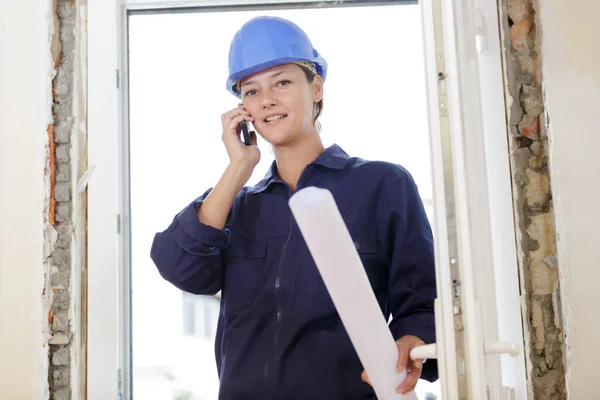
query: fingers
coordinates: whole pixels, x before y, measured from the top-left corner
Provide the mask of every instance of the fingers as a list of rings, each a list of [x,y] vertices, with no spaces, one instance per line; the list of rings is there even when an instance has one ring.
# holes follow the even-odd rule
[[[372,384],[366,372],[367,371],[363,371],[363,373],[361,375],[361,379],[365,382],[372,386]]]
[[[253,119],[250,115],[241,114],[232,118],[228,124],[229,129],[233,128],[237,128],[237,124],[238,126],[242,121],[246,120],[247,121],[254,121],[254,117]]]
[[[406,368],[409,356],[410,348],[410,346],[406,343],[400,342],[396,342],[397,347],[399,356],[398,355],[397,368],[398,372],[402,372]]]
[[[221,117],[223,125],[224,126],[228,125],[231,120],[237,116],[241,115],[245,115],[250,116],[250,113],[242,106],[244,105],[238,105],[237,107],[223,114],[222,115]]]
[[[398,360],[396,365],[398,372],[407,371],[406,379],[396,388],[397,393],[406,394],[414,390],[422,372],[422,366],[425,361],[424,359],[414,360],[410,359],[410,350],[414,347],[423,344],[422,340],[415,336],[407,335],[395,342],[398,349]],[[365,370],[362,372],[361,379],[372,386],[372,384]]]
[[[422,366],[423,360],[416,360],[415,362],[411,362],[409,367],[409,371],[404,381],[397,387],[396,392],[404,395],[414,390],[416,386],[421,375],[422,370]],[[361,379],[365,382],[372,386],[372,383],[365,370],[361,375]]]
[[[409,372],[407,376],[403,382],[397,387],[397,393],[404,394],[408,393],[414,390],[419,379],[421,375],[422,369],[421,370],[422,363],[422,359],[419,363],[415,362],[411,362],[409,368]]]
[[[239,124],[244,120],[252,122],[254,119],[249,116],[244,114],[240,114],[232,118],[227,124],[224,128],[223,132],[223,136],[237,136],[239,133]]]
[[[237,107],[225,113],[221,116],[223,130],[223,140],[229,140],[227,138],[239,135],[240,129],[239,125],[243,120],[253,122],[255,118],[252,118],[250,114],[241,103]]]

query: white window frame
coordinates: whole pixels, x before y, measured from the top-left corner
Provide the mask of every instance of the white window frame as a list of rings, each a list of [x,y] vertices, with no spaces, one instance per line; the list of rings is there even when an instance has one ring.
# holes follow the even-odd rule
[[[496,0],[479,0],[477,18],[463,18],[464,9],[474,9],[470,1],[424,0],[422,5],[426,45],[434,42],[436,28],[432,10],[439,8],[444,21],[443,28],[448,88],[447,99],[432,82],[436,82],[435,53],[432,46],[426,47],[430,119],[433,157],[440,161],[444,155],[452,159],[458,241],[448,242],[448,225],[445,219],[436,217],[436,262],[438,266],[438,326],[443,323],[444,330],[438,330],[438,356],[445,367],[442,387],[445,400],[457,399],[460,383],[457,374],[453,325],[448,322],[453,316],[449,244],[458,250],[465,293],[480,300],[467,303],[464,311],[467,334],[475,336],[467,342],[466,369],[478,372],[487,370],[487,378],[469,376],[468,391],[475,398],[485,392],[485,382],[495,394],[501,385],[515,387],[516,399],[526,398],[524,356],[498,364],[498,356],[483,356],[485,343],[499,339],[523,343],[520,318],[514,319],[515,311],[520,315],[519,291],[506,126]],[[336,3],[340,1],[266,0],[105,0],[88,2],[88,164],[95,169],[88,186],[88,301],[87,399],[129,399],[130,306],[127,291],[129,287],[129,217],[128,178],[125,174],[128,148],[125,140],[128,127],[127,66],[126,18],[129,10],[199,7],[248,6],[259,4],[290,5]],[[433,163],[435,216],[446,215],[448,182],[444,181],[443,164]],[[445,123],[439,112],[441,101],[447,102],[452,110],[448,126],[452,135],[452,148],[447,148],[439,133]],[[515,300],[505,307],[498,307],[492,297],[495,292],[509,293]],[[486,330],[477,317],[482,314],[499,316],[501,328],[492,325]],[[476,36],[479,44],[488,45],[475,59],[467,50]],[[460,93],[466,89],[474,89],[481,95],[463,98]],[[487,273],[474,275],[475,262]],[[486,22],[477,28],[477,20]]]
[[[432,156],[443,162],[433,165],[434,191],[436,215],[447,215],[446,205],[455,209],[456,239],[445,234],[446,220],[442,218],[436,220],[438,280],[448,281],[449,260],[454,260],[458,265],[462,278],[460,289],[466,300],[461,311],[466,339],[463,356],[468,374],[460,395],[472,399],[527,399],[530,391],[522,348],[524,340],[521,316],[519,279],[507,133],[498,3],[494,0],[465,0],[461,1],[423,0],[423,5],[431,123],[432,131],[439,131],[439,135],[432,134]],[[443,399],[456,399],[461,381],[459,367],[445,372],[459,375],[442,382]],[[433,67],[439,60],[440,49],[432,43],[443,42],[442,55],[446,86],[443,94],[436,83],[440,70]],[[447,296],[441,316],[449,319],[455,313]],[[449,336],[453,333],[449,322],[443,324],[444,334]],[[442,285],[437,297],[444,299],[446,286]],[[454,192],[449,200],[447,191],[449,182]],[[496,302],[497,293],[502,293],[502,303]],[[442,356],[453,357],[447,347]],[[443,165],[448,158],[452,159],[451,165]],[[438,330],[438,346],[443,338]],[[518,356],[505,354],[519,350]]]

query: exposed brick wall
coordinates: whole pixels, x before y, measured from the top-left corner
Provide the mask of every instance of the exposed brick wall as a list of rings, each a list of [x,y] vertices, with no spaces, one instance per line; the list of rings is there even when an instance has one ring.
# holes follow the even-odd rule
[[[48,381],[50,389],[50,399],[67,400],[72,398],[71,381],[71,351],[73,331],[71,309],[72,252],[73,222],[71,143],[73,128],[73,97],[74,63],[76,40],[76,16],[74,3],[66,0],[54,0],[54,35],[52,43],[52,53],[56,75],[53,80],[53,104],[52,109],[53,123],[48,130],[50,139],[48,173],[50,184],[50,191],[48,223],[54,226],[52,234],[53,240],[49,243],[52,247],[47,263],[49,279],[47,296],[51,296],[51,302],[48,319],[50,336],[49,342],[49,362]]]
[[[519,259],[525,331],[527,345],[528,381],[535,400],[566,399],[563,332],[560,311],[558,268],[556,261],[556,234],[553,216],[553,208],[548,167],[548,146],[546,132],[547,119],[545,115],[540,52],[540,31],[536,12],[537,0],[499,0],[503,43],[507,98],[509,102],[509,140],[515,214],[517,229]]]

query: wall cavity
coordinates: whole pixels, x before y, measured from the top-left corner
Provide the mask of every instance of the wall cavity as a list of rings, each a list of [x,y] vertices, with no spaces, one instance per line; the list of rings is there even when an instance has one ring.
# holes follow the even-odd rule
[[[54,0],[54,32],[51,43],[51,50],[54,63],[55,74],[52,83],[53,102],[52,107],[52,123],[48,127],[48,146],[46,178],[49,183],[49,192],[46,217],[45,242],[46,285],[44,299],[48,309],[49,353],[48,383],[51,399],[65,400],[85,398],[85,314],[82,283],[85,288],[85,241],[86,237],[85,188],[77,189],[77,178],[82,175],[86,167],[86,160],[85,53],[85,9],[78,1]]]
[[[557,261],[556,238],[548,162],[547,118],[545,111],[542,84],[542,70],[540,52],[540,32],[536,10],[537,2],[529,0],[501,0],[500,4],[506,85],[505,89],[509,112],[508,118],[510,155],[513,183],[514,210],[517,223],[518,255],[520,270],[522,305],[526,342],[526,358],[528,365],[528,378],[530,399],[566,399],[563,325],[561,320],[559,277]]]

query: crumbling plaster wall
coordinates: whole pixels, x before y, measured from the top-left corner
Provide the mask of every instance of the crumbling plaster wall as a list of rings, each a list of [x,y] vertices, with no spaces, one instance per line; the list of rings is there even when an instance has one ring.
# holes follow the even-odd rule
[[[0,118],[2,130],[0,136],[0,186],[3,190],[0,200],[0,358],[7,360],[0,369],[0,399],[80,399],[85,390],[85,315],[85,220],[85,185],[76,186],[86,167],[85,24],[85,5],[80,1],[50,0],[24,0],[17,2],[2,2],[0,13]]]
[[[596,150],[600,145],[600,49],[596,42],[600,34],[597,18],[600,13],[600,3],[593,0],[570,2],[559,0],[500,0],[502,31],[505,50],[506,91],[509,114],[509,137],[517,227],[527,357],[531,399],[590,399],[599,397],[600,383],[596,362],[600,357],[598,341],[600,306],[600,248],[596,231],[600,225],[600,159]]]
[[[52,399],[68,400],[81,398],[85,390],[85,353],[86,331],[85,289],[86,285],[85,262],[86,217],[85,206],[86,195],[84,181],[80,181],[86,167],[86,50],[86,7],[82,0],[54,0],[53,14],[54,26],[51,48],[55,74],[52,84],[53,101],[52,110],[52,123],[49,127],[49,155],[48,175],[50,190],[48,222],[55,229],[47,228],[52,234],[45,239],[52,249],[47,262],[49,279],[47,287],[51,301],[49,313],[50,332],[49,349],[49,383]]]
[[[504,62],[508,116],[509,154],[513,179],[513,192],[520,279],[529,395],[533,399],[566,399],[564,337],[560,306],[560,292],[553,201],[550,185],[547,118],[545,111],[542,81],[541,32],[537,10],[537,0],[500,0],[500,22],[504,52]]]

